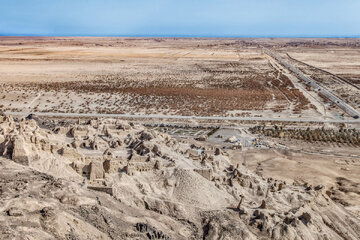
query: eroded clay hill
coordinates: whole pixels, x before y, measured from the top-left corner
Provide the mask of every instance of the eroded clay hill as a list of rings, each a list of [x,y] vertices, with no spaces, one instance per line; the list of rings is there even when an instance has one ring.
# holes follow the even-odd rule
[[[0,116],[0,239],[218,239],[360,239],[360,218],[330,199],[331,193],[322,186],[296,185],[273,179],[265,179],[248,170],[243,166],[232,166],[228,154],[218,149],[207,148],[194,158],[199,148],[185,141],[180,141],[158,132],[148,130],[144,127],[110,119],[95,120],[45,129],[40,127],[34,119],[15,121],[9,116]]]

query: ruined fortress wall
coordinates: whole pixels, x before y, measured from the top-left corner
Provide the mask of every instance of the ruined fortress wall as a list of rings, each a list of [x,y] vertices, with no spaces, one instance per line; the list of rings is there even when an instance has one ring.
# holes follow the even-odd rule
[[[196,172],[202,176],[206,179],[210,181],[212,180],[212,170],[210,169],[194,169],[195,173]]]

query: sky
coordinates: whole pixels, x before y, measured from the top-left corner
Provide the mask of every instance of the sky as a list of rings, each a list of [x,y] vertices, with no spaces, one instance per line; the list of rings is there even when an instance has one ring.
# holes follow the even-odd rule
[[[169,36],[224,37],[360,37],[360,0],[176,0],[37,0],[0,0],[0,35],[8,35],[63,36]]]

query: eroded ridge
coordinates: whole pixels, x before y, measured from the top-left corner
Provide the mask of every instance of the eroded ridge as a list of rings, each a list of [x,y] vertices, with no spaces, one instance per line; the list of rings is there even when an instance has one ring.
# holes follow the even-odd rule
[[[44,122],[35,117],[18,121],[8,116],[0,117],[0,213],[0,235],[2,239],[15,239],[24,236],[35,239],[204,239],[360,239],[360,224],[359,215],[350,211],[335,199],[341,198],[340,192],[321,185],[313,186],[307,183],[299,183],[264,177],[249,170],[245,164],[232,164],[232,153],[229,149],[212,147],[202,139],[192,141],[174,137],[139,125],[113,119],[100,119],[56,122],[52,121]],[[356,184],[340,178],[338,184],[350,190],[350,186],[356,189]],[[236,151],[242,151],[240,145]]]

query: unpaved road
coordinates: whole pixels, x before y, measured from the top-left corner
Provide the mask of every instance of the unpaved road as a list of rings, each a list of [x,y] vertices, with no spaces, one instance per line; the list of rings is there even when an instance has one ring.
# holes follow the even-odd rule
[[[110,114],[88,113],[63,113],[41,112],[33,112],[36,116],[43,117],[60,117],[83,118],[122,118],[127,119],[131,118],[140,119],[168,119],[191,120],[220,120],[227,121],[225,120],[234,121],[266,121],[289,122],[299,122],[308,123],[312,122],[317,123],[360,123],[360,119],[338,120],[323,120],[316,118],[277,118],[255,117],[231,117],[209,116],[192,116],[170,115],[157,115],[153,114],[147,115],[142,115],[120,114]],[[16,116],[23,116],[25,112],[9,112],[8,110],[5,114]]]

